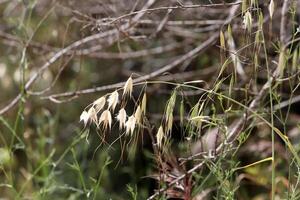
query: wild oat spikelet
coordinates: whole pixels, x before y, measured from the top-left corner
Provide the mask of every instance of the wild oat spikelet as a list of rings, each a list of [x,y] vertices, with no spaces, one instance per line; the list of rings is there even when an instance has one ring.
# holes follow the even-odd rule
[[[108,125],[110,129],[111,127],[112,121],[112,117],[110,111],[108,109],[104,111],[103,112],[101,115],[99,119],[99,123],[98,121],[99,124],[103,123],[103,127],[106,128],[107,128]]]
[[[126,130],[126,134],[130,134],[129,133],[133,134],[136,124],[136,120],[134,116],[132,116],[134,115],[130,116],[125,124]]]
[[[271,20],[272,18],[274,13],[275,7],[274,1],[272,0],[271,0],[268,7],[269,12],[270,16]]]
[[[146,109],[147,97],[145,92],[143,95],[141,106],[142,114],[143,112],[145,116],[146,113]]]
[[[161,148],[163,138],[164,134],[163,128],[164,127],[160,126],[157,133],[156,137],[158,148]]]
[[[93,102],[93,106],[94,106],[97,113],[102,110],[106,102],[106,101],[105,97],[101,97],[99,98]]]
[[[169,116],[167,121],[166,122],[166,133],[170,133],[172,131],[173,121],[173,115],[172,112]]]
[[[117,104],[119,99],[119,95],[117,91],[115,89],[115,91],[111,93],[108,99],[108,103],[109,103],[108,107],[109,109],[111,108],[113,112]]]
[[[127,116],[126,112],[124,108],[122,108],[119,112],[116,118],[119,122],[119,129],[122,129],[125,125],[126,120]]]
[[[243,19],[243,25],[244,29],[246,29],[250,32],[252,28],[252,23],[253,19],[252,21],[252,16],[250,12],[248,11],[247,11],[244,16]]]
[[[220,41],[220,43],[221,49],[225,50],[226,49],[225,42],[225,37],[223,32],[221,29],[220,33],[220,37],[219,35]]]
[[[88,111],[88,115],[89,119],[91,119],[96,125],[97,123],[97,114],[95,108],[92,106]]]
[[[129,94],[130,98],[132,95],[133,85],[133,81],[131,75],[126,82],[123,89],[123,96],[126,96],[124,95]]]
[[[84,122],[84,126],[86,126],[86,125],[89,120],[89,116],[88,112],[84,110],[80,116],[80,122],[83,121]]]
[[[173,122],[173,113],[176,102],[177,92],[175,89],[171,96],[167,104],[167,107],[165,113],[166,130],[166,133],[169,133],[171,131]]]
[[[137,125],[138,124],[141,123],[142,113],[141,108],[142,107],[138,106],[135,112],[134,116],[136,120]]]

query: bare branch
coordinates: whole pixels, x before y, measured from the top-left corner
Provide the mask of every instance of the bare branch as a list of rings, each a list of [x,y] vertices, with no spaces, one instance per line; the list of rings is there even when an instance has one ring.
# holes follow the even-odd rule
[[[25,85],[24,90],[28,90],[38,78],[38,77],[42,75],[45,70],[46,70],[61,57],[74,50],[78,47],[83,45],[84,44],[113,35],[114,37],[118,38],[118,35],[119,31],[124,31],[132,27],[144,14],[144,12],[140,12],[142,13],[137,13],[137,15],[132,19],[131,23],[127,23],[123,25],[117,29],[113,29],[103,33],[102,32],[100,33],[89,36],[75,42],[68,46],[68,47],[64,48],[53,55],[44,65],[40,67],[38,71],[31,77],[30,78]],[[10,103],[0,110],[0,115],[2,115],[12,108],[14,106],[15,106],[22,96],[21,94],[18,94]],[[147,9],[155,3],[155,0],[148,0],[143,9]]]
[[[218,33],[215,33],[208,39],[200,45],[174,61],[167,65],[163,67],[158,67],[159,69],[149,74],[142,76],[138,78],[134,79],[134,83],[142,82],[147,80],[158,76],[164,73],[165,72],[169,71],[185,61],[195,56],[205,49],[213,43],[215,42],[219,35]],[[77,97],[84,94],[88,94],[102,91],[115,89],[121,87],[125,84],[125,82],[121,82],[119,83],[93,88],[87,89],[71,92],[67,92],[58,94],[54,94],[46,97],[41,97],[44,99],[48,99],[52,98],[53,99],[72,96],[76,96]]]

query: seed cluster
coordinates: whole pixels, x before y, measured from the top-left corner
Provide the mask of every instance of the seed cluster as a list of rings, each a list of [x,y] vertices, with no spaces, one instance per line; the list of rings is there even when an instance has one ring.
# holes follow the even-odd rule
[[[82,113],[80,117],[80,121],[84,123],[85,127],[88,124],[95,124],[98,128],[102,128],[105,130],[111,130],[112,124],[114,118],[118,123],[119,129],[120,131],[125,130],[125,134],[132,136],[137,129],[142,127],[146,114],[147,97],[145,91],[143,94],[138,100],[136,104],[135,111],[130,115],[127,113],[123,102],[126,102],[127,99],[133,99],[132,95],[133,89],[133,81],[130,76],[122,88],[118,89],[99,98],[92,103]],[[173,112],[177,95],[175,90],[167,103],[167,108],[165,111],[165,118],[162,123],[157,130],[156,137],[156,144],[159,149],[161,149],[163,145],[167,140],[167,135],[171,132],[173,121]],[[123,90],[122,96],[120,98],[119,90]],[[119,107],[119,111],[115,109]]]
[[[105,128],[103,130],[111,129],[112,123],[113,123],[113,119],[112,115],[116,114],[115,118],[118,122],[119,126],[119,130],[125,129],[126,134],[133,134],[135,130],[142,122],[142,118],[146,111],[146,94],[144,93],[141,103],[141,105],[137,105],[134,113],[130,116],[128,116],[125,107],[120,106],[120,110],[115,112],[117,105],[120,104],[121,100],[126,100],[127,97],[132,98],[133,85],[133,81],[131,77],[129,77],[125,84],[123,88],[123,93],[121,99],[118,90],[113,91],[113,92],[99,98],[92,103],[87,111],[85,110],[81,113],[80,120],[84,123],[85,127],[88,123],[92,123],[99,127]]]

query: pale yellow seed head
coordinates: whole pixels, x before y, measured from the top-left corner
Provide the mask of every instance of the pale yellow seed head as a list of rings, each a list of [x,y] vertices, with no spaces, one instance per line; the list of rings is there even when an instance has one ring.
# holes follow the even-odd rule
[[[298,51],[294,51],[292,58],[292,71],[295,72],[297,71],[297,68],[300,67],[300,66],[298,66],[298,62],[299,58]]]
[[[103,111],[99,119],[99,124],[101,124],[102,123],[104,128],[107,128],[108,125],[110,129],[111,127],[112,121],[112,117],[110,112],[107,108],[107,110]]]
[[[94,106],[97,113],[102,110],[105,105],[106,101],[105,97],[101,97],[99,98],[93,102],[93,106]]]
[[[223,32],[221,29],[220,34],[220,45],[222,49],[225,49],[226,48],[225,43],[225,37]]]
[[[125,124],[126,130],[126,134],[130,134],[129,133],[133,134],[136,124],[136,120],[134,116],[133,115],[129,117]]]
[[[134,116],[136,120],[137,125],[138,124],[141,123],[142,115],[141,107],[139,106],[138,106],[135,112]]]
[[[253,19],[252,21],[252,16],[250,12],[248,11],[247,11],[244,16],[243,19],[243,25],[244,29],[246,29],[250,32],[252,28],[252,23]]]
[[[114,110],[117,104],[119,99],[119,95],[117,91],[115,91],[111,93],[108,99],[108,104],[109,102],[108,108],[111,109],[112,109],[112,112]]]
[[[119,129],[122,129],[125,125],[127,116],[126,112],[124,108],[122,108],[119,112],[116,118],[119,122]]]
[[[92,106],[88,111],[88,115],[89,119],[93,120],[91,121],[94,122],[96,125],[97,123],[97,114],[95,108]]]
[[[80,117],[80,122],[83,121],[84,122],[84,126],[86,126],[86,125],[89,120],[89,116],[88,112],[84,110],[81,114]]]
[[[281,49],[279,56],[278,64],[277,66],[276,73],[277,77],[279,74],[279,77],[282,77],[284,73],[284,71],[286,67],[286,53],[284,49]]]
[[[162,144],[162,142],[164,135],[163,127],[161,126],[160,126],[157,133],[156,137],[158,148],[161,148]]]
[[[173,121],[173,114],[171,113],[168,118],[167,124],[166,127],[167,125],[166,132],[166,133],[170,133],[172,129]]]
[[[272,0],[271,0],[268,7],[269,12],[270,16],[271,20],[272,18],[274,13],[275,7],[274,1]]]
[[[147,97],[145,92],[142,99],[141,107],[142,113],[146,114],[146,109]]]
[[[123,91],[123,96],[126,96],[124,95],[129,94],[130,98],[132,96],[133,86],[133,82],[132,77],[129,77],[124,86]]]

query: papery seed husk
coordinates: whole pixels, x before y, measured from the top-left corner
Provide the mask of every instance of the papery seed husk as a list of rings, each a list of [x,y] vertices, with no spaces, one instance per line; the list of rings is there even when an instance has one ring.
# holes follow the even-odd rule
[[[109,109],[111,108],[113,112],[119,100],[119,95],[117,91],[114,91],[109,97],[108,101],[109,103],[108,107]]]
[[[90,119],[95,123],[97,124],[97,114],[95,108],[92,106],[88,111],[89,119]]]
[[[141,123],[142,112],[140,106],[138,106],[135,112],[134,116],[136,119],[136,121],[138,124]]]
[[[173,121],[173,114],[170,114],[167,122],[167,126],[166,133],[170,133],[172,129]]]
[[[160,149],[162,142],[162,140],[164,135],[163,128],[164,127],[160,126],[157,133],[156,137],[157,141],[157,144]]]
[[[103,111],[99,119],[99,124],[103,123],[104,127],[106,128],[108,124],[109,128],[111,128],[112,120],[111,114],[109,110],[104,110],[106,111]]]
[[[223,49],[227,48],[225,46],[225,37],[223,31],[220,31],[220,45],[222,49]]]
[[[273,17],[273,16],[275,8],[274,2],[275,1],[271,0],[268,7],[269,12],[271,20]]]
[[[147,97],[145,92],[142,99],[141,107],[142,113],[146,114],[146,109]]]
[[[133,81],[131,75],[126,82],[123,89],[123,96],[127,94],[129,94],[130,98],[132,95],[133,85]]]
[[[136,120],[134,116],[132,116],[134,115],[130,116],[125,124],[126,128],[126,134],[130,134],[129,133],[133,134],[136,124]]]
[[[89,119],[89,115],[87,111],[84,110],[81,114],[80,117],[80,122],[83,121],[85,126],[86,126],[87,123]]]
[[[106,101],[105,97],[102,97],[98,98],[95,102],[94,100],[93,104],[95,107],[95,109],[97,113],[102,110],[105,105]]]
[[[127,116],[126,112],[124,108],[122,108],[119,112],[117,116],[118,117],[116,117],[119,122],[119,129],[122,129],[125,125]]]

